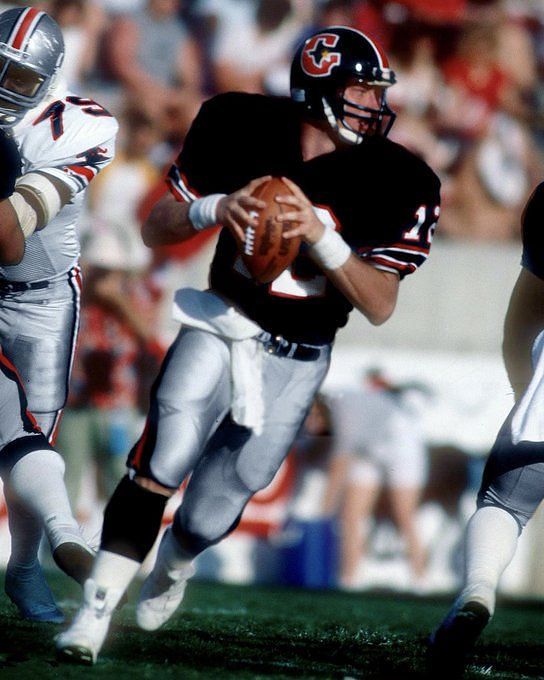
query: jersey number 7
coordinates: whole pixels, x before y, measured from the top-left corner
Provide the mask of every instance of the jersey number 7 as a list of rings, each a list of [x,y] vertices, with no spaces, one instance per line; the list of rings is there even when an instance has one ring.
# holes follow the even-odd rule
[[[52,136],[55,141],[64,134],[64,122],[63,117],[66,106],[65,101],[71,104],[81,107],[83,112],[96,117],[101,116],[111,117],[112,115],[103,107],[92,99],[78,97],[76,96],[68,96],[64,101],[60,100],[55,101],[45,109],[39,117],[34,121],[33,125],[36,125],[50,118]]]

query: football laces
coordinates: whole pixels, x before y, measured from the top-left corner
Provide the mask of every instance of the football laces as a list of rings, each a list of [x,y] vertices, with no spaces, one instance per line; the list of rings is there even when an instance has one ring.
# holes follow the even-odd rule
[[[244,254],[250,256],[254,255],[255,237],[255,229],[251,225],[247,225],[245,229],[245,233]]]

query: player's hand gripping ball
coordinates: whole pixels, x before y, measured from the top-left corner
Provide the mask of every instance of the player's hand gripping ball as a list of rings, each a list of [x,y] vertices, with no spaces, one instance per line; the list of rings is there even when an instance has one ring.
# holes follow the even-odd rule
[[[249,225],[244,228],[245,242],[239,244],[243,261],[251,276],[261,283],[269,283],[278,277],[292,262],[299,252],[301,237],[287,239],[283,238],[283,233],[292,228],[292,224],[288,222],[280,222],[275,218],[282,213],[288,211],[290,207],[279,203],[274,199],[279,195],[291,195],[293,191],[279,178],[274,177],[259,185],[251,195],[266,203],[266,207],[254,213],[257,221],[256,226]]]

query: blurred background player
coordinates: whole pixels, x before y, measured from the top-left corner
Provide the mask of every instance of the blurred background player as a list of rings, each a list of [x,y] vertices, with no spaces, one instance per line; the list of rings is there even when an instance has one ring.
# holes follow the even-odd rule
[[[90,470],[96,486],[95,503],[90,515],[96,517],[124,474],[126,451],[137,436],[147,409],[147,392],[162,357],[162,351],[157,340],[157,321],[159,306],[159,293],[149,273],[151,254],[141,241],[137,212],[142,199],[158,180],[158,173],[147,157],[156,138],[156,127],[148,115],[138,109],[130,108],[123,112],[115,159],[100,174],[89,188],[86,214],[80,223],[83,268],[85,287],[82,298],[81,327],[71,383],[70,395],[57,440],[58,448],[66,462],[65,482],[72,503],[79,513],[86,474]]]
[[[394,311],[400,280],[426,261],[439,212],[439,181],[430,168],[408,151],[385,139],[395,117],[386,102],[386,91],[396,79],[381,48],[357,30],[339,27],[320,31],[300,45],[292,62],[292,100],[237,93],[216,97],[202,106],[169,177],[172,195],[159,200],[143,228],[144,241],[151,246],[183,241],[218,223],[223,226],[211,271],[211,293],[184,289],[176,294],[177,315],[185,324],[168,353],[153,389],[146,429],[129,456],[130,473],[120,483],[107,506],[99,555],[85,589],[84,603],[69,630],[59,636],[56,647],[62,659],[94,662],[105,638],[112,611],[156,539],[167,499],[176,491],[189,472],[193,472],[173,524],[164,535],[154,568],[143,586],[137,610],[138,625],[147,630],[156,629],[172,615],[182,599],[187,579],[194,573],[193,558],[232,532],[252,494],[268,485],[284,459],[328,370],[332,340],[354,306],[373,324],[383,324]],[[304,238],[301,255],[269,286],[254,282],[241,262],[234,235],[243,240],[243,227],[256,221],[249,213],[266,205],[251,195],[269,173],[282,176],[295,195],[275,198],[286,207],[279,220],[295,223],[285,234]],[[358,200],[362,183],[375,199],[372,204]],[[235,331],[221,322],[235,315]],[[385,173],[390,177],[386,187],[381,180]],[[219,159],[229,158],[228,168]],[[342,237],[335,229],[342,224]]]
[[[0,343],[4,357],[15,367],[26,394],[29,408],[48,442],[53,442],[67,394],[68,382],[78,328],[81,284],[75,223],[81,208],[84,193],[91,180],[112,158],[117,125],[114,118],[96,102],[70,94],[58,76],[64,53],[63,37],[56,21],[38,8],[20,7],[0,14],[0,127],[15,140],[21,154],[21,173],[13,193],[5,200],[3,227],[12,229],[16,251],[0,268]],[[27,618],[57,621],[62,618],[42,574],[36,554],[44,527],[57,565],[81,583],[88,571],[92,558],[71,511],[63,480],[64,462],[52,448],[36,449],[35,437],[28,443],[23,436],[11,442],[2,435],[3,443],[0,459],[12,544],[6,575],[6,592]],[[10,427],[9,421],[2,420],[0,428]]]
[[[427,480],[428,462],[418,415],[409,401],[411,386],[392,385],[379,370],[369,370],[364,377],[363,384],[359,390],[344,391],[331,401],[335,434],[335,442],[326,502],[329,511],[339,506],[341,542],[340,584],[346,588],[354,588],[364,582],[359,569],[366,554],[373,513],[383,488],[387,489],[392,516],[404,542],[410,568],[411,585],[416,586],[423,581],[426,559],[416,523],[416,516],[424,486]]]
[[[543,476],[544,472],[543,448],[544,444],[544,254],[541,225],[544,214],[544,182],[536,188],[526,207],[522,220],[523,248],[522,269],[511,296],[504,327],[503,353],[505,366],[515,397],[515,405],[501,428],[486,465],[478,497],[478,508],[469,521],[465,536],[465,562],[464,587],[447,616],[431,637],[430,652],[431,672],[446,678],[461,678],[476,641],[494,613],[499,580],[514,556],[520,534],[544,498]]]

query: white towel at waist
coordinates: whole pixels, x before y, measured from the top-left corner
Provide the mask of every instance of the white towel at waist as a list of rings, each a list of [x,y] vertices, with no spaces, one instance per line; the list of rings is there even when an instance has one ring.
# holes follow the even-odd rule
[[[264,408],[262,384],[262,360],[264,352],[262,344],[254,338],[262,332],[262,328],[212,291],[200,291],[189,287],[175,291],[172,313],[173,319],[184,325],[206,331],[224,338],[229,342],[231,365],[231,414],[234,422],[251,429],[258,435],[262,433],[264,414]]]

